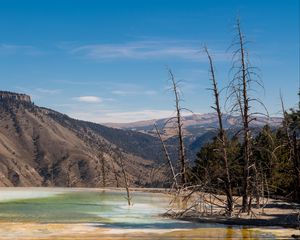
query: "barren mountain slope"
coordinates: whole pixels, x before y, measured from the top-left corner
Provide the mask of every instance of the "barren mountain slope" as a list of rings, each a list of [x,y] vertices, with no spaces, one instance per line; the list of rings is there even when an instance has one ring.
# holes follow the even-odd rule
[[[91,123],[72,119],[67,116],[51,110],[35,106],[30,100],[29,96],[5,92],[0,92],[0,186],[103,186],[104,182],[110,186],[123,185],[123,180],[120,167],[120,159],[122,158],[133,185],[142,185],[149,184],[151,171],[154,165],[161,161],[160,146],[156,138],[144,134],[114,129]],[[164,176],[156,176],[163,182]],[[149,146],[153,147],[155,151],[150,151]],[[105,172],[104,179],[101,172]]]

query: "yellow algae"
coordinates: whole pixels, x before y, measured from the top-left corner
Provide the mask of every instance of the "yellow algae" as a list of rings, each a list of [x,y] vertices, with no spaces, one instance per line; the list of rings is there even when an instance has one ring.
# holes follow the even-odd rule
[[[113,229],[101,227],[101,225],[81,224],[77,224],[53,223],[49,224],[35,223],[8,223],[2,222],[0,226],[0,240],[16,239],[21,240],[39,240],[41,239],[46,240],[61,239],[59,240],[96,239],[176,239],[216,239],[220,238],[225,239],[260,239],[262,230],[258,228],[248,229],[244,228],[238,229],[230,227],[224,228],[207,228],[185,229]],[[263,230],[268,236],[272,238],[272,234],[280,238],[290,236],[295,233],[291,230],[268,229],[268,231]]]

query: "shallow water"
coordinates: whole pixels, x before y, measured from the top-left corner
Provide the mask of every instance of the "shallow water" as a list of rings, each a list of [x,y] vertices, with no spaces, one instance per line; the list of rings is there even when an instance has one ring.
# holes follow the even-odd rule
[[[125,193],[117,191],[98,191],[90,189],[27,188],[0,189],[0,239],[107,239],[111,238],[116,239],[221,239],[275,239],[274,235],[259,229],[253,230],[240,227],[234,227],[217,224],[212,224],[194,223],[169,219],[158,216],[165,212],[168,206],[168,198],[161,194],[133,192],[133,206],[128,207],[125,198]]]

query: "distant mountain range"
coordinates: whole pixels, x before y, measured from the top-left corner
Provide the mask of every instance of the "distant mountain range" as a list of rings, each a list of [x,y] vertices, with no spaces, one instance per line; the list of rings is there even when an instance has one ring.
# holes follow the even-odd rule
[[[145,121],[141,121],[129,123],[109,123],[103,124],[110,127],[121,129],[136,131],[147,134],[156,136],[154,125],[155,123],[160,129],[164,129],[163,134],[165,139],[173,136],[177,133],[174,130],[175,121],[170,121],[167,117],[162,119],[156,119]],[[216,113],[208,113],[204,114],[195,114],[182,117],[184,133],[188,136],[197,137],[207,132],[207,131],[216,129],[218,126],[218,121]],[[260,128],[267,124],[268,124],[272,127],[277,127],[282,123],[282,118],[278,117],[273,117],[269,118],[265,117],[256,117],[256,119],[251,122],[251,127],[256,128]],[[241,121],[240,117],[224,114],[223,117],[223,124],[225,129],[237,128],[241,125]]]
[[[0,186],[65,186],[88,187],[111,186],[123,186],[123,180],[120,160],[122,158],[132,186],[160,186],[167,185],[170,178],[168,170],[161,166],[165,164],[164,156],[160,142],[156,135],[154,128],[154,123],[160,128],[166,145],[175,166],[177,161],[177,146],[178,140],[172,122],[167,122],[167,119],[162,119],[120,124],[108,123],[106,126],[90,122],[73,119],[64,114],[45,108],[34,105],[28,95],[8,92],[0,91]],[[183,117],[184,139],[188,161],[192,164],[196,154],[204,144],[210,141],[216,135],[217,119],[216,114],[210,113],[208,114],[196,114]],[[256,131],[266,124],[276,128],[281,124],[281,118],[272,118],[268,119],[261,117],[252,122],[252,128]],[[240,118],[224,115],[224,126],[230,132],[236,132],[239,128]]]
[[[207,113],[205,114],[194,114],[182,117],[184,140],[186,148],[186,153],[189,161],[194,162],[197,153],[204,144],[212,140],[217,134],[218,122],[216,113]],[[145,121],[141,121],[129,123],[106,123],[105,125],[107,126],[125,130],[129,130],[136,131],[147,134],[151,136],[158,136],[153,124],[157,125],[164,140],[169,147],[176,147],[178,143],[177,136],[175,119],[170,121],[169,117],[162,119],[156,119]],[[250,124],[254,135],[264,126],[267,124],[272,128],[278,128],[282,122],[282,118],[278,117],[256,117]],[[231,136],[237,133],[241,128],[241,119],[240,117],[224,114],[223,117],[223,126]],[[174,158],[176,158],[176,152],[170,151]]]

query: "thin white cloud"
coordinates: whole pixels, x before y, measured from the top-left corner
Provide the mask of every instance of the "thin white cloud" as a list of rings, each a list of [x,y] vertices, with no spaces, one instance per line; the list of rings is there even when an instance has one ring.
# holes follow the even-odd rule
[[[62,89],[57,89],[39,88],[33,88],[20,86],[16,86],[15,89],[15,91],[24,93],[30,95],[31,99],[34,101],[36,101],[42,99],[49,98],[49,96],[60,94],[62,91]]]
[[[42,53],[40,50],[33,46],[27,45],[22,45],[10,44],[0,43],[0,54],[5,55],[13,55],[20,54],[33,56],[37,55],[41,55]]]
[[[105,116],[106,119],[110,119],[110,121],[125,122],[129,122],[136,121],[153,119],[166,118],[170,117],[175,112],[171,110],[155,110],[149,109],[147,110],[136,111],[118,112],[106,113]],[[104,122],[104,119],[102,119],[102,122]]]
[[[113,90],[111,93],[115,95],[123,96],[136,95],[146,95],[150,96],[158,94],[157,93],[157,91],[153,90],[147,90],[135,89],[133,90]]]
[[[201,46],[199,43],[182,41],[138,41],[136,42],[132,42],[120,44],[103,44],[85,45],[74,48],[71,51],[72,54],[83,56],[87,58],[94,59],[106,60],[121,59],[155,59],[168,58],[187,59],[201,61],[207,61],[206,57],[202,54],[200,54],[201,50]],[[214,54],[215,61],[222,60],[228,60],[228,54],[224,52],[218,52]]]
[[[170,118],[175,116],[175,111],[171,110],[148,109],[137,111],[116,111],[118,110],[112,111],[107,109],[86,111],[80,110],[76,111],[74,108],[73,111],[68,113],[71,117],[82,120],[85,120],[98,123],[129,123],[139,121],[151,120],[156,119]],[[190,112],[185,112],[181,115],[186,116],[193,114]]]
[[[98,103],[102,102],[102,99],[96,96],[79,96],[81,97],[76,97],[74,98],[76,101],[88,103]]]
[[[132,91],[117,90],[113,90],[111,93],[116,95],[125,96],[130,95],[136,93]]]
[[[48,89],[42,88],[39,88],[35,89],[37,92],[50,95],[53,95],[61,93],[62,90],[60,89]]]
[[[133,111],[117,112],[108,111],[102,110],[104,111],[94,111],[96,112],[90,111],[89,112],[83,111],[79,111],[69,112],[68,114],[72,117],[77,119],[86,120],[98,123],[125,123],[138,121],[156,119],[173,117],[174,111],[170,110],[163,110],[147,109],[149,110]]]

